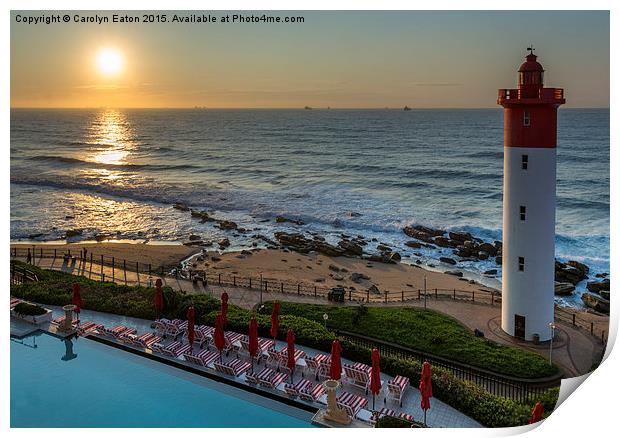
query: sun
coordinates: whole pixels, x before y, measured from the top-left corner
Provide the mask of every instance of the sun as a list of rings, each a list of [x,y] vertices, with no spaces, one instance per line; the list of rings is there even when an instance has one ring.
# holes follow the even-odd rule
[[[96,66],[98,70],[102,75],[107,76],[115,76],[119,74],[123,69],[123,58],[121,53],[117,49],[111,48],[103,48],[97,53],[96,60]]]

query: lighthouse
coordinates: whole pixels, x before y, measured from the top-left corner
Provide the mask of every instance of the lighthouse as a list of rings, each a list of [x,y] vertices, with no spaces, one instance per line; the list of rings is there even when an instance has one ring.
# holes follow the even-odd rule
[[[544,70],[532,48],[528,48],[529,53],[518,71],[518,89],[499,89],[497,103],[504,108],[504,156],[502,282],[502,308],[501,327],[506,333],[517,338],[532,341],[536,334],[542,342],[551,339],[550,323],[554,321],[555,222],[556,197],[556,154],[557,108],[565,102],[563,88],[544,88],[543,83]]]

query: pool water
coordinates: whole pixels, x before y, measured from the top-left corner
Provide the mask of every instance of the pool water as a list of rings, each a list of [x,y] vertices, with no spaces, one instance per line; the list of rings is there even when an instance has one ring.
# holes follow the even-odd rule
[[[311,427],[309,421],[311,414],[209,379],[199,376],[83,338],[67,342],[45,333],[40,332],[23,340],[11,339],[11,427],[292,427]]]

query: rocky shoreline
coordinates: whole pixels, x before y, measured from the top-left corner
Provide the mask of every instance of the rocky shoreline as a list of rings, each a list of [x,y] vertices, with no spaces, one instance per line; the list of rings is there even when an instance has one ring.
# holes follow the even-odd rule
[[[358,258],[373,262],[392,264],[400,263],[404,257],[411,257],[411,261],[417,265],[422,265],[422,254],[418,252],[403,256],[388,243],[359,235],[340,234],[337,243],[330,243],[317,232],[287,231],[275,231],[272,238],[260,233],[261,227],[250,229],[242,227],[233,221],[214,217],[207,211],[194,209],[182,203],[176,203],[171,206],[180,211],[189,213],[191,218],[202,223],[212,222],[214,227],[237,236],[245,235],[251,239],[251,247],[265,246],[269,249],[285,249],[302,254],[316,253],[332,257],[347,257]],[[487,242],[467,232],[450,231],[419,225],[402,227],[402,233],[410,239],[403,242],[407,248],[418,249],[449,249],[453,252],[451,258],[444,255],[437,257],[439,261],[454,268],[443,272],[458,277],[463,277],[463,272],[457,268],[464,262],[478,262],[491,260],[501,267],[502,259],[502,241]],[[609,313],[610,281],[607,273],[596,273],[592,280],[589,266],[574,260],[563,262],[556,259],[555,268],[555,295],[564,297],[572,295],[578,284],[585,280],[590,280],[586,287],[588,291],[583,293],[582,300],[585,306],[602,313]],[[193,247],[227,249],[231,244],[230,239],[222,236],[216,240],[206,239],[197,234],[190,234],[182,244]],[[277,224],[304,226],[304,222],[295,218],[277,216],[272,220]],[[488,269],[482,273],[486,277],[495,277],[498,273],[498,269]],[[79,236],[81,230],[67,230],[66,237]],[[97,241],[104,241],[108,236],[96,236]],[[431,268],[437,268],[432,263],[426,263]],[[268,218],[259,222],[271,222]]]

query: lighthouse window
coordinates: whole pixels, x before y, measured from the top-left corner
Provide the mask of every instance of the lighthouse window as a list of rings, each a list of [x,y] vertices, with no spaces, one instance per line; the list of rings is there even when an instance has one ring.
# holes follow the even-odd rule
[[[530,114],[528,111],[524,111],[523,116],[523,126],[530,126]]]
[[[521,221],[525,221],[526,217],[526,207],[524,206],[520,206],[520,219]]]
[[[527,170],[528,166],[528,155],[522,155],[522,168],[523,170]]]
[[[525,260],[524,257],[518,257],[518,267],[519,271],[524,271]]]

